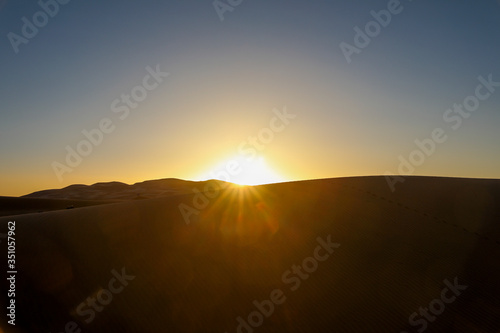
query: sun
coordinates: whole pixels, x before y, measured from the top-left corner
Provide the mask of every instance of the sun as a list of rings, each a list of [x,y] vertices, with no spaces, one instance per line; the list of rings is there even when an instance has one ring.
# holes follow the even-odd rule
[[[241,171],[233,176],[235,177],[233,182],[237,184],[244,185],[257,185],[280,182],[284,181],[283,177],[271,168],[264,157],[261,156],[249,161],[243,158],[241,160],[239,163],[241,167]]]
[[[240,185],[258,185],[281,182],[285,181],[284,177],[270,167],[266,160],[263,156],[256,156],[252,158],[236,155],[221,162],[207,172],[202,176],[197,178],[201,180],[216,179],[226,181]]]

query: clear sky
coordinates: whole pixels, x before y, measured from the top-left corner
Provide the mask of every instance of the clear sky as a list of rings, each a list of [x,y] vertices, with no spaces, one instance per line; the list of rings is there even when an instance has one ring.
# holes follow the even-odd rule
[[[479,76],[500,83],[500,2],[496,0],[402,0],[398,7],[396,1],[353,0],[347,1],[249,0],[218,1],[218,12],[211,1],[117,1],[60,0],[57,10],[53,1],[0,0],[0,195],[20,195],[43,189],[115,180],[129,183],[158,178],[204,179],[210,170],[220,171],[236,160],[231,180],[241,183],[397,173],[402,158],[414,160],[412,174],[425,175],[500,178],[500,86],[479,87]],[[429,154],[422,160],[415,141],[429,139],[436,127],[447,140],[426,146]],[[446,113],[449,108],[466,100],[474,111]],[[67,148],[79,149],[88,156],[73,157],[73,168],[67,162]],[[81,131],[94,132],[94,146]],[[121,100],[133,92],[140,102]],[[355,26],[369,35],[356,38]],[[107,133],[95,134],[102,122]],[[250,173],[260,169],[262,181]],[[369,24],[380,11],[379,23]],[[154,79],[149,72],[161,71]],[[351,52],[346,58],[346,44]],[[478,89],[481,99],[474,97]]]

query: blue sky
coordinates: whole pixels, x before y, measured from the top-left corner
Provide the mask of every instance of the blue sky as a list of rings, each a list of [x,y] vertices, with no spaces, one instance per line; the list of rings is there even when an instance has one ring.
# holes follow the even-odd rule
[[[285,108],[298,117],[260,152],[270,166],[286,180],[380,174],[389,171],[397,173],[399,155],[408,156],[415,148],[414,140],[427,138],[435,127],[443,127],[449,136],[423,164],[415,168],[414,174],[471,177],[500,177],[498,146],[500,139],[500,90],[492,95],[454,132],[443,121],[443,112],[475,92],[479,75],[500,81],[500,3],[496,1],[401,1],[402,11],[348,63],[339,45],[343,42],[354,44],[354,26],[362,27],[374,19],[369,12],[387,9],[388,1],[314,1],[244,0],[220,19],[211,1],[71,1],[59,7],[59,12],[15,53],[7,34],[11,32],[22,36],[23,16],[30,21],[41,8],[37,1],[3,0],[0,12],[0,70],[2,85],[0,92],[0,195],[19,195],[46,188],[58,188],[74,183],[90,183],[115,180],[128,182],[167,177],[194,179],[233,155],[242,141],[268,125],[273,108]],[[103,142],[60,180],[52,169],[54,160],[64,164],[67,146],[75,147],[83,138],[81,130],[95,128],[104,117],[113,119],[117,130],[104,136]],[[170,75],[122,122],[110,108],[111,102],[141,83],[148,67],[158,66]]]

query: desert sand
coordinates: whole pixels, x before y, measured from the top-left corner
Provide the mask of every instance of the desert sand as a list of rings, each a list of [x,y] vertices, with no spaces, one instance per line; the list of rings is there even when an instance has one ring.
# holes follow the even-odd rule
[[[0,198],[1,210],[0,232],[7,233],[9,221],[15,221],[16,257],[16,327],[7,324],[8,316],[0,316],[1,329],[9,332],[276,332],[500,332],[500,180],[421,177],[409,177],[392,193],[383,177],[354,177],[293,182],[249,187],[242,187],[221,182],[186,182],[178,180],[160,180],[131,185],[116,182],[91,186],[75,185],[65,189],[37,192],[22,198]],[[7,253],[6,238],[1,238],[1,249]],[[1,299],[5,310],[8,295],[4,292]],[[0,267],[7,272],[6,257]],[[3,291],[10,288],[5,278]]]

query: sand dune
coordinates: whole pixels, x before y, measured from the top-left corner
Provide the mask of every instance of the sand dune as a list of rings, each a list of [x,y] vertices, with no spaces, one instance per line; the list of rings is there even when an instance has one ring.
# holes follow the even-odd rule
[[[67,209],[90,206],[110,203],[115,201],[109,200],[92,201],[88,200],[54,199],[32,198],[2,197],[0,197],[0,216],[7,216],[24,214],[35,213],[41,213],[49,211]]]
[[[71,185],[62,189],[56,189],[39,191],[23,196],[26,198],[41,198],[64,199],[91,200],[131,200],[152,198],[161,197],[186,193],[190,193],[192,188],[199,185],[198,182],[188,181],[170,178],[166,179],[153,180],[141,182],[130,185],[124,183],[118,182],[97,183],[92,185],[83,185],[79,184]]]
[[[177,179],[160,179],[141,182],[131,185],[119,182],[98,183],[91,185],[85,185],[79,184],[71,185],[61,189],[55,189],[38,191],[21,197],[0,197],[0,216],[6,216],[33,213],[40,213],[48,211],[65,209],[76,208],[129,200],[138,200],[191,193],[192,189],[201,184],[198,182],[188,181]],[[214,181],[218,184],[223,184],[224,182],[218,181]]]
[[[217,192],[205,182],[196,183],[193,189],[208,190],[204,195],[194,193],[192,186],[179,195],[90,206],[73,209],[0,218],[0,232],[6,233],[8,221],[15,220],[17,249],[16,332],[108,332],[442,332],[500,332],[500,180],[410,177],[392,194],[383,177],[356,177],[284,183],[252,187],[227,186]],[[80,199],[90,190],[93,199],[113,197],[97,194],[99,185],[89,190],[77,186],[65,191]],[[112,183],[113,193],[128,191],[130,184]],[[14,332],[3,315],[1,325],[5,332]],[[157,189],[153,183],[146,182],[139,187]],[[45,192],[37,195],[51,197],[55,192]]]

